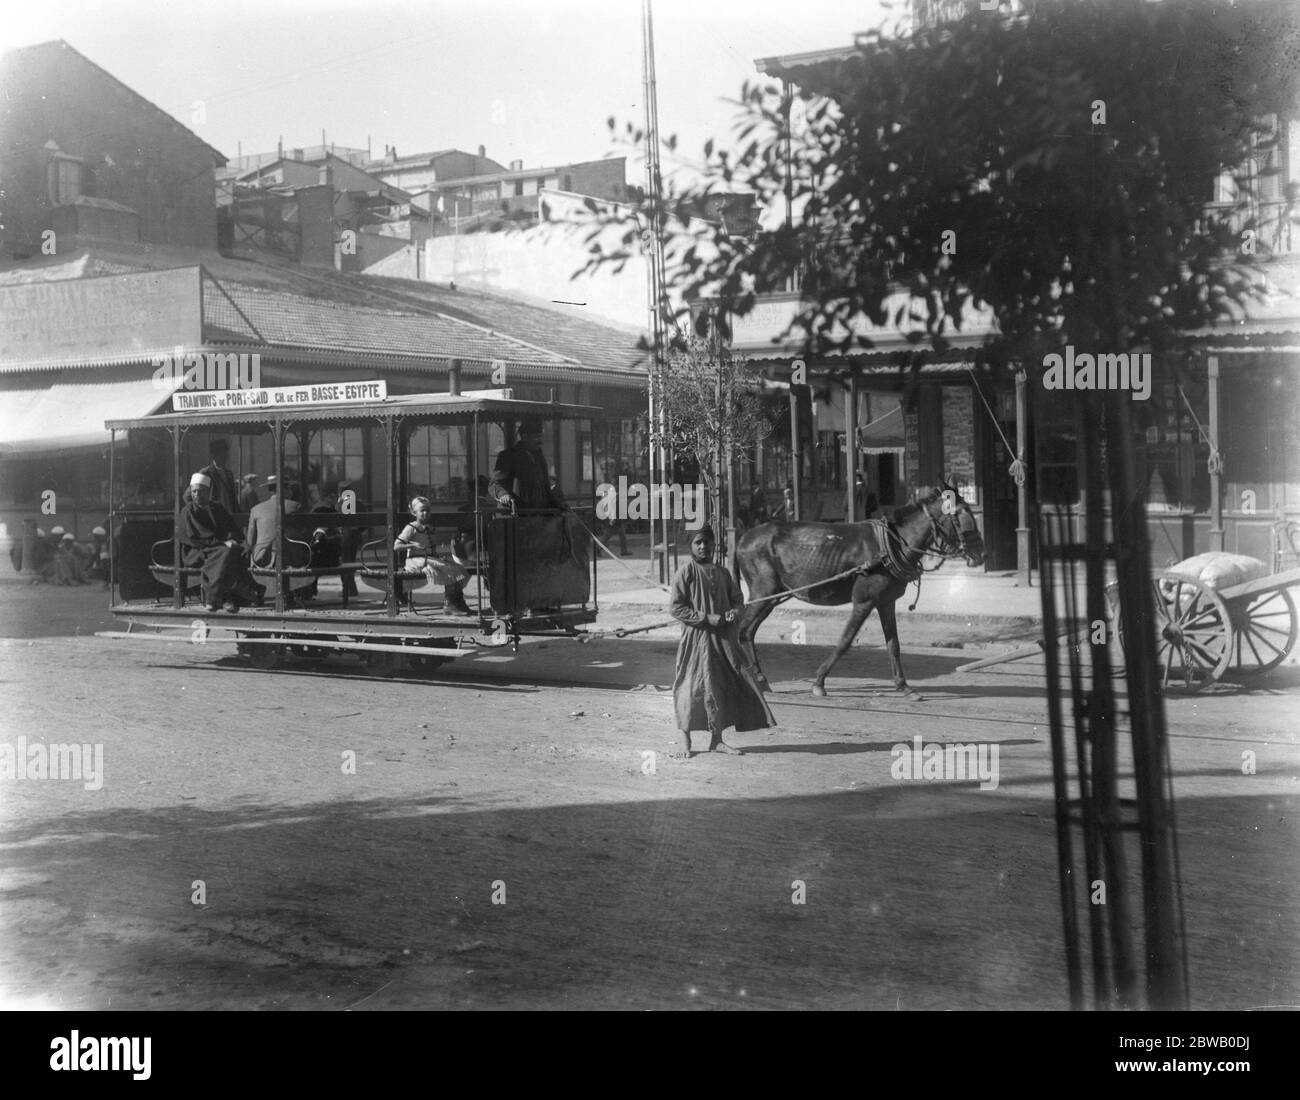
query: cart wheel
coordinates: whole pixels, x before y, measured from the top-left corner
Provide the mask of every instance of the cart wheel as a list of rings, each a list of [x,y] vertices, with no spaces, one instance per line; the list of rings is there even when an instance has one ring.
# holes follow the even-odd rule
[[[1254,675],[1270,670],[1282,662],[1296,645],[1298,628],[1296,608],[1290,593],[1285,589],[1275,589],[1232,601],[1229,606],[1233,629],[1233,671],[1245,675]]]
[[[1166,571],[1152,580],[1156,633],[1156,657],[1161,690],[1198,691],[1219,678],[1227,668],[1232,653],[1233,627],[1226,604],[1216,592],[1194,579]]]

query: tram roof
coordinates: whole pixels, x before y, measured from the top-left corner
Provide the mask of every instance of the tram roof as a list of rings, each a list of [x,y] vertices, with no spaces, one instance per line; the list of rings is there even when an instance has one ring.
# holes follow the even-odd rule
[[[391,395],[381,401],[349,403],[305,402],[290,405],[204,411],[165,412],[149,416],[104,421],[106,428],[116,430],[145,428],[181,424],[192,427],[266,423],[282,420],[303,421],[372,420],[399,413],[405,418],[449,418],[486,414],[508,417],[536,416],[544,420],[565,420],[595,418],[604,411],[596,406],[526,400],[505,397],[452,395],[445,393]]]

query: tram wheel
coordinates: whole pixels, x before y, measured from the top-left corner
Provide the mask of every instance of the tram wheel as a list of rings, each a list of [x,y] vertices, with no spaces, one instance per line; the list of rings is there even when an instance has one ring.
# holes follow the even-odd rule
[[[250,660],[254,668],[261,670],[269,670],[277,668],[284,656],[285,646],[270,644],[255,644],[248,647]]]
[[[327,660],[333,650],[325,647],[305,645],[290,646],[290,651],[295,657],[308,663],[313,666],[319,666]]]
[[[420,655],[408,658],[413,671],[424,676],[430,675],[450,659],[446,657],[431,655]]]
[[[405,659],[393,653],[379,651],[380,652],[363,653],[363,659],[371,675],[381,678],[390,678],[398,674],[401,669],[401,662]]]

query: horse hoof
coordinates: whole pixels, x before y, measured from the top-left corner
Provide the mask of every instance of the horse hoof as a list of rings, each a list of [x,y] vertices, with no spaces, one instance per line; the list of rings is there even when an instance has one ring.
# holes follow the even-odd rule
[[[827,693],[823,686],[814,683],[811,690],[814,697],[826,697]]]

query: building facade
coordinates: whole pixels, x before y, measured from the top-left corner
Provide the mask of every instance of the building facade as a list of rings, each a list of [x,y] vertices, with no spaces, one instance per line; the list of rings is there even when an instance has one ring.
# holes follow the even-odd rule
[[[4,191],[0,213],[0,261],[57,253],[61,242],[76,237],[125,242],[214,248],[217,236],[213,172],[227,159],[166,113],[61,40],[6,52],[0,62],[0,175]]]

